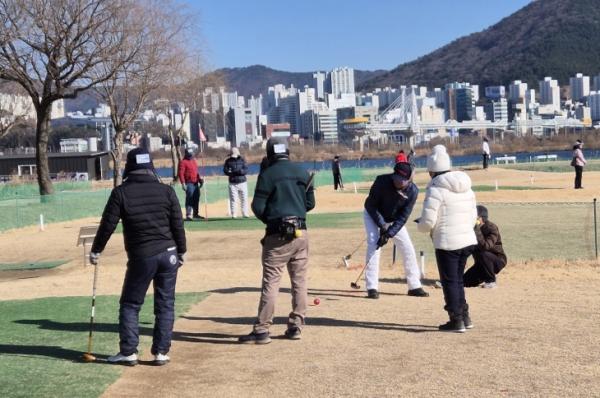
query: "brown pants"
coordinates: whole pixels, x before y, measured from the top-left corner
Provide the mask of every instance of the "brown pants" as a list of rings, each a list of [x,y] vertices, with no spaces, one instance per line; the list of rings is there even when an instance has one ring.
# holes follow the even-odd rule
[[[304,323],[308,300],[306,280],[308,267],[308,234],[303,230],[303,236],[289,241],[280,240],[279,236],[275,234],[266,236],[263,241],[262,260],[263,269],[262,288],[257,320],[254,326],[254,333],[261,333],[268,332],[269,328],[273,323],[273,316],[281,278],[286,265],[291,279],[292,311],[289,315],[288,328],[295,326],[301,328]]]

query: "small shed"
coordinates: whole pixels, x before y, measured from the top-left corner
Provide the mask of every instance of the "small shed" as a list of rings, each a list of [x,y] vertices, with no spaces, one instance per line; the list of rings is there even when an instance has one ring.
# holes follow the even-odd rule
[[[84,180],[99,180],[108,178],[109,172],[109,152],[74,152],[72,153],[48,153],[49,170],[51,178],[62,176]],[[5,177],[13,175],[24,176],[36,174],[36,161],[35,154],[12,154],[8,155],[0,156],[0,176]]]

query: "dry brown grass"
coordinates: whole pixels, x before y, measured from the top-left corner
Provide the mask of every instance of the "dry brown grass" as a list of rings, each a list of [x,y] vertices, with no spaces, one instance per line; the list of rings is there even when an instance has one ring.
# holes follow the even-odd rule
[[[268,346],[239,346],[235,337],[249,332],[256,312],[260,282],[260,231],[218,232],[193,232],[188,235],[189,257],[178,279],[178,291],[214,291],[177,323],[171,364],[161,368],[140,366],[126,370],[121,378],[105,392],[106,397],[183,396],[188,397],[279,396],[357,396],[372,397],[387,396],[533,397],[600,396],[600,361],[597,348],[600,297],[596,292],[600,282],[600,267],[593,262],[535,261],[509,264],[500,276],[497,290],[469,289],[467,294],[476,328],[463,335],[437,333],[436,326],[445,320],[441,290],[428,288],[431,298],[407,298],[401,268],[382,261],[381,300],[375,301],[363,298],[364,292],[349,289],[358,272],[339,268],[339,256],[351,251],[363,238],[359,230],[311,230],[310,295],[321,299],[320,306],[311,306],[301,342],[277,338]],[[74,262],[40,277],[0,278],[0,300],[53,296],[88,295],[91,289],[91,268],[81,267],[81,248],[74,247],[78,227],[97,220],[90,219],[51,225],[43,233],[32,227],[3,233],[0,246],[4,262],[68,258]],[[572,175],[537,173],[534,184],[558,188],[550,191],[486,192],[477,194],[480,201],[540,201],[589,200],[600,192],[597,175],[587,173],[586,189],[575,193],[570,187]],[[115,235],[102,255],[98,294],[119,294],[125,262],[121,237]],[[365,195],[336,194],[326,187],[317,192],[318,212],[360,210]],[[498,179],[506,185],[528,184],[530,173],[493,169],[469,172],[477,185]],[[273,334],[280,337],[284,330],[284,320],[290,308],[288,293],[282,292],[278,303]],[[225,212],[224,202],[211,206],[211,213]],[[428,258],[428,277],[435,277],[435,264]],[[282,288],[289,288],[289,280],[284,276]],[[419,174],[417,181],[424,184],[426,177]],[[365,253],[359,250],[356,262]]]

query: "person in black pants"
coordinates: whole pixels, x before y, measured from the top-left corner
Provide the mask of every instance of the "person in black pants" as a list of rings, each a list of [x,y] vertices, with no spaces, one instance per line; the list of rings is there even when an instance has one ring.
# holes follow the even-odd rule
[[[464,275],[464,287],[475,287],[481,285],[485,288],[492,288],[496,287],[496,276],[506,265],[507,259],[503,249],[501,236],[498,227],[488,219],[488,209],[484,206],[478,204],[477,209],[478,218],[475,228],[475,232],[478,243],[473,252],[474,264]]]
[[[338,155],[335,155],[333,160],[332,163],[332,170],[334,181],[334,189],[337,190],[339,186],[343,191],[343,184],[341,174],[340,164],[339,157]]]
[[[583,143],[579,138],[573,147],[573,157],[571,165],[575,168],[575,174],[574,189],[582,189],[582,178],[583,168],[587,162],[583,154],[582,149]]]
[[[125,248],[128,256],[127,269],[120,299],[119,324],[120,352],[107,358],[108,362],[133,366],[138,363],[137,349],[139,338],[138,316],[150,283],[154,285],[154,307],[155,321],[151,351],[154,356],[154,365],[165,365],[170,359],[167,354],[170,349],[174,319],[175,288],[178,269],[183,263],[186,250],[186,240],[180,203],[172,187],[161,183],[156,176],[149,153],[145,149],[135,148],[128,153],[123,178],[124,183],[113,190],[105,207],[99,227],[91,249],[90,262],[96,265],[102,252],[121,218]]]

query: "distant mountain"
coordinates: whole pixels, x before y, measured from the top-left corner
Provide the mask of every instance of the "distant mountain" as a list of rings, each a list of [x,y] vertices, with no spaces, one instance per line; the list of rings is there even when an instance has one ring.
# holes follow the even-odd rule
[[[592,76],[600,73],[600,0],[536,0],[487,29],[458,39],[431,53],[399,66],[388,72],[370,79],[359,85],[359,89],[371,89],[378,87],[415,84],[441,88],[446,82],[465,81],[482,85],[505,84],[518,79],[528,82],[532,88],[538,89],[538,80],[550,75],[562,84],[568,84],[568,78],[579,72]],[[460,23],[460,19],[449,17],[448,23]]]
[[[287,86],[292,84],[296,87],[302,88],[306,85],[312,86],[313,82],[313,72],[289,72],[272,69],[262,65],[253,65],[253,66],[238,68],[224,68],[216,70],[208,75],[218,76],[229,90],[238,92],[238,95],[242,95],[249,98],[252,95],[256,96],[261,93],[266,93],[269,86],[277,84],[283,84]],[[372,71],[367,71],[355,70],[355,84],[360,84],[365,81],[386,72],[382,70]]]

